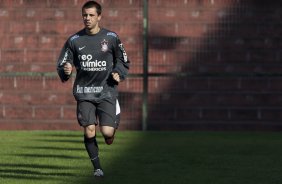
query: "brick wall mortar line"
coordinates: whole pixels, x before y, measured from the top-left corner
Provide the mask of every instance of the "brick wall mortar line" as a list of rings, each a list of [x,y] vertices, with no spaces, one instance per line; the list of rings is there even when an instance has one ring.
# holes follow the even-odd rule
[[[32,118],[35,118],[36,114],[35,112],[35,108],[36,107],[32,106]]]
[[[2,114],[5,119],[6,116],[6,107],[7,106],[3,105]]]
[[[64,108],[65,107],[61,106],[60,111],[60,116],[63,120],[64,116]]]
[[[14,88],[17,88],[17,77],[14,77],[13,84]]]
[[[42,86],[44,90],[46,87],[46,78],[47,77],[43,76],[42,81]]]

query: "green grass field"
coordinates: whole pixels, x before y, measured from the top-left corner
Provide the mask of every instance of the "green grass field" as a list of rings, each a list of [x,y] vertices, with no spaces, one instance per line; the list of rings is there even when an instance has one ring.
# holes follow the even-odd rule
[[[113,145],[107,147],[98,133],[101,161],[106,175],[104,179],[96,179],[92,177],[92,168],[83,144],[82,133],[77,131],[0,131],[0,184],[81,184],[92,183],[115,184],[154,184],[158,183],[163,184],[277,184],[282,182],[282,133],[223,132],[153,132],[121,131],[117,132],[116,140]]]

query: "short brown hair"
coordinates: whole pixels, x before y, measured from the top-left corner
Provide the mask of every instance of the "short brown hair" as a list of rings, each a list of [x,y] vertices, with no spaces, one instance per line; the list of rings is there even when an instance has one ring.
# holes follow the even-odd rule
[[[98,15],[101,15],[102,11],[102,6],[98,3],[95,1],[88,1],[82,6],[82,10],[89,8],[94,8],[95,6]]]

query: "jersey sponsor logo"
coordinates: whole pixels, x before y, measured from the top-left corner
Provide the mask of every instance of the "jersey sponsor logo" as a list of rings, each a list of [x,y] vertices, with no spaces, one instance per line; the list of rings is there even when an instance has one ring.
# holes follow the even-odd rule
[[[85,71],[106,71],[107,62],[106,61],[102,61],[95,59],[97,60],[93,60],[93,56],[90,54],[86,55],[79,55],[78,57],[80,61],[81,69]]]
[[[109,32],[108,31],[107,36],[110,36],[117,37],[117,34],[113,32]]]
[[[126,52],[122,43],[121,44],[120,42],[119,47],[121,50],[123,54],[124,60],[126,62],[128,62],[128,58]]]
[[[101,93],[103,89],[103,86],[81,86],[77,85],[76,88],[76,93],[81,93],[79,94],[84,93]]]
[[[104,39],[101,43],[101,51],[106,52],[108,49],[108,41],[107,41]]]
[[[85,61],[81,62],[82,66],[85,68],[101,67],[106,67],[106,61],[100,61],[96,60],[94,61]]]

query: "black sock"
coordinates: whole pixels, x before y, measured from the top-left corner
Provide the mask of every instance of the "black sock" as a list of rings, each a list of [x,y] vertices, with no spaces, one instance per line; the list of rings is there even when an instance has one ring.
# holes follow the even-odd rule
[[[99,158],[98,151],[98,145],[96,140],[96,136],[91,138],[87,138],[84,134],[84,141],[85,147],[88,153],[89,157],[90,158],[93,165],[94,169],[101,169]]]

